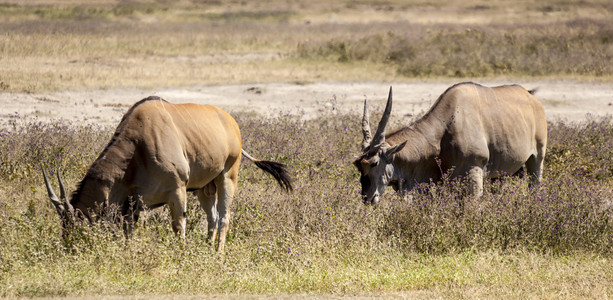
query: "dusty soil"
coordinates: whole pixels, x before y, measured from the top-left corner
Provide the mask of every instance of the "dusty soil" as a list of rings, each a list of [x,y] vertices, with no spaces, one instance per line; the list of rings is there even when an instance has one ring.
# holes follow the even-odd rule
[[[195,86],[184,88],[167,88],[155,90],[122,89],[56,92],[39,94],[24,94],[4,93],[0,94],[0,126],[5,127],[12,119],[48,121],[61,118],[82,123],[116,124],[127,109],[135,102],[150,95],[156,95],[174,103],[196,103],[217,105],[229,111],[252,111],[268,116],[274,116],[280,113],[298,114],[306,118],[312,118],[324,112],[341,113],[350,112],[361,113],[363,99],[368,99],[375,107],[383,105],[389,86],[393,86],[394,103],[393,117],[402,122],[401,118],[409,118],[428,109],[441,93],[455,82],[436,82],[416,81],[407,83],[357,82],[327,82],[304,84],[280,83],[214,85]],[[600,116],[613,114],[613,83],[544,80],[516,82],[492,80],[480,82],[489,86],[513,83],[518,83],[529,89],[538,88],[536,96],[543,102],[548,120],[580,121],[585,119],[588,114]]]

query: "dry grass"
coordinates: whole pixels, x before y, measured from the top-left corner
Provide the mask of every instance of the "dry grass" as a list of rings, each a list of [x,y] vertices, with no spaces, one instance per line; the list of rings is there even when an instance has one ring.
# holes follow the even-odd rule
[[[344,80],[408,80],[414,76],[477,77],[492,75],[512,76],[611,77],[612,43],[610,21],[613,11],[609,1],[584,1],[578,4],[552,1],[534,5],[529,1],[489,4],[478,1],[452,1],[443,6],[422,1],[296,2],[271,1],[263,2],[201,1],[169,2],[165,1],[119,1],[71,2],[42,0],[23,2],[5,1],[0,7],[0,63],[4,67],[0,79],[0,90],[14,92],[36,92],[54,90],[75,90],[95,88],[181,86],[205,83]],[[555,43],[543,44],[539,41],[564,37],[567,31],[573,39],[561,40],[572,45],[583,45],[569,52]],[[442,48],[455,42],[459,38],[472,47],[449,52]],[[536,53],[551,51],[559,59],[552,61],[522,49],[537,46]],[[585,65],[578,71],[571,65],[584,61],[602,61],[603,69],[595,68],[593,63]],[[515,44],[503,43],[508,33],[518,37]],[[460,63],[468,58],[476,57],[477,63],[465,65]],[[512,67],[518,65],[534,65],[536,71]],[[466,28],[475,29],[481,36],[466,35]],[[339,52],[335,45],[345,44],[347,53]],[[571,66],[565,67],[557,61],[570,59]],[[350,52],[357,48],[360,54],[356,57]],[[481,53],[480,49],[491,49],[491,53]],[[407,60],[394,60],[399,54]],[[503,66],[493,72],[491,66]],[[560,66],[551,70],[548,65]],[[573,20],[590,20],[582,23]]]
[[[0,131],[0,238],[3,249],[0,256],[0,297],[170,294],[174,295],[257,294],[356,294],[387,295],[396,293],[427,298],[518,298],[602,298],[611,293],[613,234],[611,202],[613,180],[612,148],[613,124],[610,118],[572,124],[550,124],[550,148],[542,187],[536,192],[528,190],[526,180],[508,179],[487,185],[478,209],[471,199],[463,196],[457,183],[448,180],[430,187],[428,193],[414,193],[413,202],[388,192],[378,207],[364,206],[359,200],[358,174],[351,162],[360,145],[359,119],[352,115],[324,115],[304,122],[297,116],[280,115],[271,119],[263,119],[257,114],[235,114],[241,126],[245,147],[260,157],[290,164],[296,181],[294,194],[281,193],[272,180],[250,163],[242,165],[225,256],[219,257],[205,241],[206,218],[192,195],[188,204],[187,238],[183,241],[177,239],[170,228],[168,210],[164,208],[145,212],[132,237],[127,241],[95,226],[81,228],[62,239],[58,218],[46,196],[39,169],[41,163],[51,170],[60,169],[70,188],[78,181],[110,137],[114,128],[66,123],[28,123],[16,117],[11,127]]]

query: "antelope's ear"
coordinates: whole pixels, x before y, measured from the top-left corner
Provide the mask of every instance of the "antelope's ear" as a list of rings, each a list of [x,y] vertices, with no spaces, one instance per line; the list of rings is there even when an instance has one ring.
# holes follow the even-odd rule
[[[388,150],[389,153],[393,155],[394,154],[398,152],[403,149],[406,145],[408,141],[409,140],[406,140],[400,144],[397,145]]]
[[[405,141],[401,143],[386,150],[384,154],[387,160],[391,160],[396,153],[403,149],[406,145],[408,141]]]

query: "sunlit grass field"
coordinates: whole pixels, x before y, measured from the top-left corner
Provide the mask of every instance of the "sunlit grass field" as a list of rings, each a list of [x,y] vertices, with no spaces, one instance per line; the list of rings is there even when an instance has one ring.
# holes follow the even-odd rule
[[[205,242],[206,219],[194,196],[190,196],[186,240],[181,240],[172,233],[167,209],[148,211],[139,223],[132,239],[128,240],[98,226],[85,226],[62,239],[58,217],[47,197],[39,166],[59,171],[72,188],[112,135],[113,129],[90,124],[14,122],[14,127],[0,133],[0,187],[3,197],[0,203],[0,245],[0,284],[3,296],[48,296],[172,294],[188,295],[233,294],[361,294],[372,295],[400,292],[411,294],[419,292],[446,297],[577,297],[600,298],[612,293],[613,207],[613,171],[612,154],[613,124],[610,118],[570,124],[550,124],[550,140],[544,182],[538,191],[529,190],[525,179],[507,178],[487,184],[484,196],[479,201],[463,195],[461,184],[448,180],[413,193],[413,200],[389,192],[377,207],[365,206],[359,200],[358,174],[351,165],[360,143],[359,117],[351,115],[326,115],[304,122],[297,116],[280,115],[270,119],[241,113],[235,114],[243,133],[244,147],[257,156],[289,164],[295,180],[295,193],[282,193],[272,180],[247,161],[241,167],[239,190],[234,203],[230,234],[225,255],[220,256]]]
[[[242,166],[225,255],[219,256],[205,241],[207,218],[190,195],[186,240],[179,240],[172,232],[166,207],[146,212],[129,241],[98,225],[79,228],[62,239],[58,217],[45,192],[40,167],[61,173],[71,191],[109,140],[114,128],[92,124],[57,121],[37,124],[15,117],[0,133],[0,297],[123,295],[275,295],[372,296],[434,298],[606,298],[613,293],[613,124],[611,117],[572,123],[551,123],[543,184],[538,191],[530,190],[523,178],[508,178],[486,183],[485,194],[479,201],[465,196],[461,184],[452,180],[428,184],[413,193],[411,199],[388,192],[378,207],[364,206],[359,199],[358,173],[351,164],[360,147],[359,115],[323,113],[313,118],[283,114],[265,119],[255,114],[230,111],[241,127],[244,148],[257,157],[287,163],[295,180],[295,193],[282,193],[273,180],[247,161]],[[353,81],[395,81],[451,79],[466,80],[480,77],[569,79],[611,81],[613,73],[613,5],[608,1],[501,1],[394,1],[161,1],[3,1],[0,5],[0,92],[29,93],[71,90],[189,86],[203,83]],[[394,125],[408,125],[410,120],[395,120]]]
[[[531,1],[500,2],[492,3],[477,0],[436,2],[424,1],[307,1],[297,2],[275,1],[61,1],[41,0],[32,1],[4,1],[0,6],[0,61],[1,67],[0,90],[10,92],[31,92],[128,87],[152,88],[210,83],[261,82],[308,82],[326,80],[390,80],[401,81],[415,78],[457,78],[499,76],[531,76],[582,79],[610,79],[613,74],[613,5],[610,1],[596,0],[579,2],[546,1],[535,4]]]

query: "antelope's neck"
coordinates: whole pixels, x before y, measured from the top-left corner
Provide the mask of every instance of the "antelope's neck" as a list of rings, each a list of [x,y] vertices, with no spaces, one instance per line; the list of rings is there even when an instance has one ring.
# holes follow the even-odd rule
[[[71,203],[76,206],[87,209],[96,206],[122,202],[121,201],[128,192],[128,187],[125,183],[126,172],[131,161],[134,155],[134,145],[127,140],[114,139],[99,156],[89,169],[85,177],[74,194]]]
[[[411,126],[403,129],[393,134],[387,139],[392,146],[407,141],[407,145],[394,157],[394,171],[392,180],[397,184],[399,190],[410,190],[417,184],[439,179],[441,175],[440,167],[438,165],[437,159],[440,155],[440,142],[446,130],[446,124],[437,118],[422,118]]]

